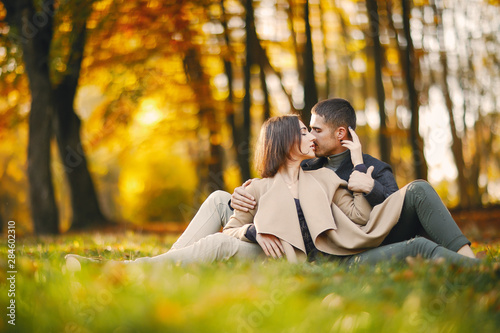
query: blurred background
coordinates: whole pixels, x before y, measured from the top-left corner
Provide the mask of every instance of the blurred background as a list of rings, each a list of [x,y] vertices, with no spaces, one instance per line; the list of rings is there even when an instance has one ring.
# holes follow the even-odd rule
[[[8,220],[15,220],[19,233],[49,234],[124,221],[137,225],[188,221],[209,193],[220,188],[230,192],[248,178],[257,176],[252,167],[253,147],[263,120],[271,116],[298,112],[308,124],[311,107],[319,100],[335,97],[348,99],[357,111],[358,129],[364,151],[391,164],[400,187],[417,178],[428,179],[449,208],[474,209],[500,203],[500,2],[491,0],[396,0],[392,1],[314,0],[205,0],[201,1],[91,0],[0,0],[0,220],[4,230]]]

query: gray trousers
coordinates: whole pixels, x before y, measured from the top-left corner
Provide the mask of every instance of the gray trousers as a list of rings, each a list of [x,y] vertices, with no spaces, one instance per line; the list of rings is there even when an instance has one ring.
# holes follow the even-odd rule
[[[408,257],[413,257],[420,256],[425,259],[433,259],[444,258],[447,263],[457,264],[463,266],[473,266],[480,263],[480,259],[471,258],[461,255],[446,248],[424,237],[416,237],[409,240],[387,245],[383,245],[376,248],[370,249],[356,255],[344,257],[337,257],[344,263],[349,265],[356,264],[375,264],[381,262],[394,260],[397,261],[403,261]]]
[[[427,259],[445,258],[447,262],[463,265],[475,265],[481,261],[474,259],[456,253],[461,247],[471,242],[464,236],[436,192],[429,183],[422,181],[416,181],[408,186],[400,218],[384,241],[381,246],[365,251],[360,254],[342,259],[349,264],[356,263],[374,263],[391,260],[403,260],[407,257],[421,256]],[[424,235],[425,237],[418,237]]]

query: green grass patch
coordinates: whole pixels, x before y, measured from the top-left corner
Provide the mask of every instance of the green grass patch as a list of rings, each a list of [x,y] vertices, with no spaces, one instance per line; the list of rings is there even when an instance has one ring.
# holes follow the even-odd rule
[[[114,259],[133,259],[143,256],[153,256],[167,251],[176,237],[144,235],[129,232],[122,234],[91,234],[41,238],[18,239],[16,245],[16,331],[22,332],[315,332],[498,332],[500,325],[500,281],[493,268],[500,256],[500,244],[488,245],[478,244],[477,251],[485,251],[487,257],[484,264],[474,269],[468,269],[418,260],[411,265],[399,263],[386,263],[373,267],[357,267],[348,269],[335,263],[309,264],[290,264],[284,261],[224,262],[183,266],[170,265],[136,267],[85,265],[79,273],[66,270],[64,255],[70,253]],[[1,306],[3,310],[0,331],[13,330],[5,319],[8,305],[7,262],[7,246],[3,240],[2,251]]]

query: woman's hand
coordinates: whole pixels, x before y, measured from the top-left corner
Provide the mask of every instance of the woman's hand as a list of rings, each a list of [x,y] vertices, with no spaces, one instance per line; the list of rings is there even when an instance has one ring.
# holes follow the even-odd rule
[[[284,253],[284,249],[282,245],[280,240],[276,236],[268,234],[263,234],[257,233],[256,239],[258,243],[261,247],[266,255],[267,256],[271,256],[274,258],[281,258]]]
[[[358,165],[363,163],[362,151],[362,147],[359,138],[354,130],[350,127],[348,128],[353,139],[352,141],[350,140],[342,140],[341,142],[343,147],[344,147],[348,148],[351,152],[351,157],[353,165],[354,166]]]
[[[374,186],[374,180],[372,174],[375,166],[371,166],[367,169],[367,173],[363,173],[358,171],[354,171],[352,172],[348,181],[348,189],[354,192],[359,192],[369,194],[372,190]]]

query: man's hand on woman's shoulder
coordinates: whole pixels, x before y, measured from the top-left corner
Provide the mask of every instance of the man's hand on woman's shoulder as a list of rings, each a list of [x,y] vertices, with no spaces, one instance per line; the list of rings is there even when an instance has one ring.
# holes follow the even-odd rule
[[[245,212],[249,212],[248,211],[255,208],[256,202],[254,197],[244,189],[252,183],[252,179],[248,180],[240,186],[235,189],[231,197],[231,208],[238,210]]]

